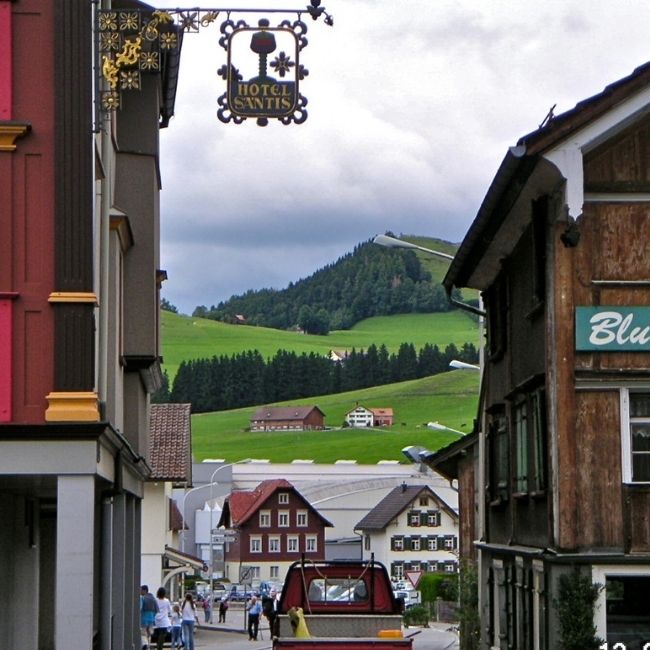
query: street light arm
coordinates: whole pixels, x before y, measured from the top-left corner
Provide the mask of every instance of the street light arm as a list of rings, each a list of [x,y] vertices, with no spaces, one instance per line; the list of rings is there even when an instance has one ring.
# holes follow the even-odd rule
[[[373,239],[373,243],[386,247],[393,248],[416,249],[450,261],[454,259],[454,256],[444,252],[431,249],[386,235],[378,235]]]
[[[386,235],[378,235],[373,238],[373,243],[385,247],[394,248],[415,249],[441,258],[450,261],[454,261],[454,256],[443,252],[427,248]],[[447,288],[447,296],[450,303],[461,309],[482,317],[486,316],[486,312],[479,308],[461,301],[455,298],[451,294],[451,288]]]
[[[427,424],[427,428],[435,430],[444,431],[449,431],[458,435],[464,436],[467,435],[463,432],[446,426],[439,423],[440,422],[434,421],[436,422],[430,422]]]

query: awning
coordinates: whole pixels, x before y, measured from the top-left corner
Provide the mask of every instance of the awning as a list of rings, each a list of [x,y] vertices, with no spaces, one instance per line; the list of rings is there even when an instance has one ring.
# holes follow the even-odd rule
[[[208,567],[202,559],[168,546],[165,546],[164,558],[179,565],[186,565],[191,567],[200,571],[207,571]]]

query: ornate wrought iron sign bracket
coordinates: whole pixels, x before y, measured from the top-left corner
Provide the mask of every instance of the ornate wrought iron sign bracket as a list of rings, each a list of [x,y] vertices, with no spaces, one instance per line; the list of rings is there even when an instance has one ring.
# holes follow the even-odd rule
[[[303,9],[182,9],[149,11],[129,9],[101,10],[97,12],[98,58],[103,82],[100,94],[101,110],[108,112],[118,110],[122,102],[122,93],[142,89],[142,74],[159,74],[169,56],[180,51],[183,33],[195,33],[215,23],[222,15],[219,44],[226,52],[227,61],[217,72],[226,82],[226,92],[219,97],[217,114],[220,121],[238,124],[253,117],[261,127],[274,117],[284,124],[305,122],[307,100],[300,92],[300,83],[309,73],[300,62],[300,53],[307,45],[307,24],[301,19],[305,13],[315,20],[323,16],[326,24],[333,25],[333,18],[320,6],[321,0],[310,0],[310,5]],[[261,17],[253,27],[243,19],[233,19],[240,14],[296,14],[295,20],[283,19],[273,25],[269,19]],[[273,77],[269,72],[269,67],[273,69]]]

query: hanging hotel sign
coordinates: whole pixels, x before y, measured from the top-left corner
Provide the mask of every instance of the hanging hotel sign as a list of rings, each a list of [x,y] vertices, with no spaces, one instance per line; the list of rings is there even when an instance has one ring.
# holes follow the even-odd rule
[[[308,117],[305,108],[307,101],[299,92],[299,84],[309,72],[299,63],[299,52],[306,44],[305,33],[308,29],[302,21],[283,21],[278,27],[271,27],[268,19],[261,19],[256,27],[250,27],[242,21],[236,25],[229,21],[225,22],[226,36],[219,42],[227,50],[228,64],[220,69],[219,74],[227,81],[227,91],[219,99],[218,117],[222,121],[239,123],[248,118],[255,118],[260,126],[266,125],[269,118],[277,118],[285,124],[292,122],[301,123]]]
[[[608,351],[617,352],[640,351],[650,351],[650,307],[638,306],[611,306],[589,307],[576,307],[575,330],[577,351]]]
[[[269,119],[277,119],[284,124],[305,122],[307,99],[300,94],[299,85],[309,73],[300,62],[300,53],[307,44],[307,26],[301,17],[307,13],[314,21],[323,15],[325,23],[331,26],[334,19],[320,6],[321,0],[311,0],[305,9],[230,9],[146,10],[135,9],[98,10],[96,24],[101,76],[99,97],[101,109],[108,112],[121,109],[123,92],[141,90],[143,74],[166,75],[165,65],[173,52],[177,62],[184,32],[197,32],[217,22],[221,17],[219,45],[226,51],[227,61],[216,73],[226,81],[226,92],[219,98],[217,116],[223,122],[241,123],[248,118],[254,118],[259,126],[265,126]],[[296,14],[296,19],[280,19],[273,26],[268,18],[259,19],[255,25],[250,25],[243,19],[234,19],[237,14]]]

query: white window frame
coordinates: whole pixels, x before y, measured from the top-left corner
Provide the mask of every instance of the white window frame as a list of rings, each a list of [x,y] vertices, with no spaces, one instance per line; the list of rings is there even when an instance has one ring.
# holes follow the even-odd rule
[[[650,578],[650,568],[646,566],[620,565],[592,565],[592,583],[606,586],[607,575],[616,576],[633,576]],[[603,639],[607,638],[607,627],[606,622],[607,618],[606,605],[606,587],[599,590],[597,599],[594,608],[594,623],[596,626],[596,634]]]
[[[630,407],[630,393],[650,393],[650,387],[645,386],[631,391],[627,386],[620,389],[620,420],[621,442],[622,472],[623,482],[627,484],[642,485],[649,485],[650,481],[634,481],[632,474],[632,441]],[[634,422],[646,422],[650,423],[650,417],[646,418],[635,418]]]
[[[279,578],[279,571],[280,567],[276,565],[272,565],[269,567],[270,571],[269,575],[271,579],[275,579]]]
[[[290,510],[278,510],[278,527],[290,527]],[[283,522],[284,519],[284,524]]]
[[[421,541],[419,537],[412,537],[411,540],[411,551],[420,551],[421,549]]]
[[[289,503],[289,493],[287,492],[279,492],[278,495],[278,504],[283,505],[288,505]]]
[[[404,549],[404,540],[403,536],[399,535],[401,536],[395,536],[393,539],[393,550],[396,551],[403,551]]]
[[[438,549],[438,538],[436,537],[429,537],[427,540],[427,550],[432,551],[437,551]]]
[[[295,535],[287,536],[287,552],[296,553],[300,551],[299,536]],[[295,548],[291,547],[295,546]]]
[[[267,528],[271,526],[271,510],[259,510],[259,528]]]
[[[308,511],[306,510],[297,510],[296,513],[296,526],[299,527],[308,527]],[[303,518],[304,516],[304,523],[301,523],[301,518]]]
[[[281,553],[281,537],[273,535],[268,537],[268,553]]]
[[[305,553],[318,553],[318,535],[305,535]]]
[[[445,536],[444,541],[444,550],[449,551],[453,551],[455,546],[454,541],[454,536]]]
[[[249,545],[250,553],[262,553],[262,536],[251,536],[249,541]]]
[[[436,527],[440,525],[441,519],[439,511],[435,511],[427,513],[427,525],[432,527]]]

